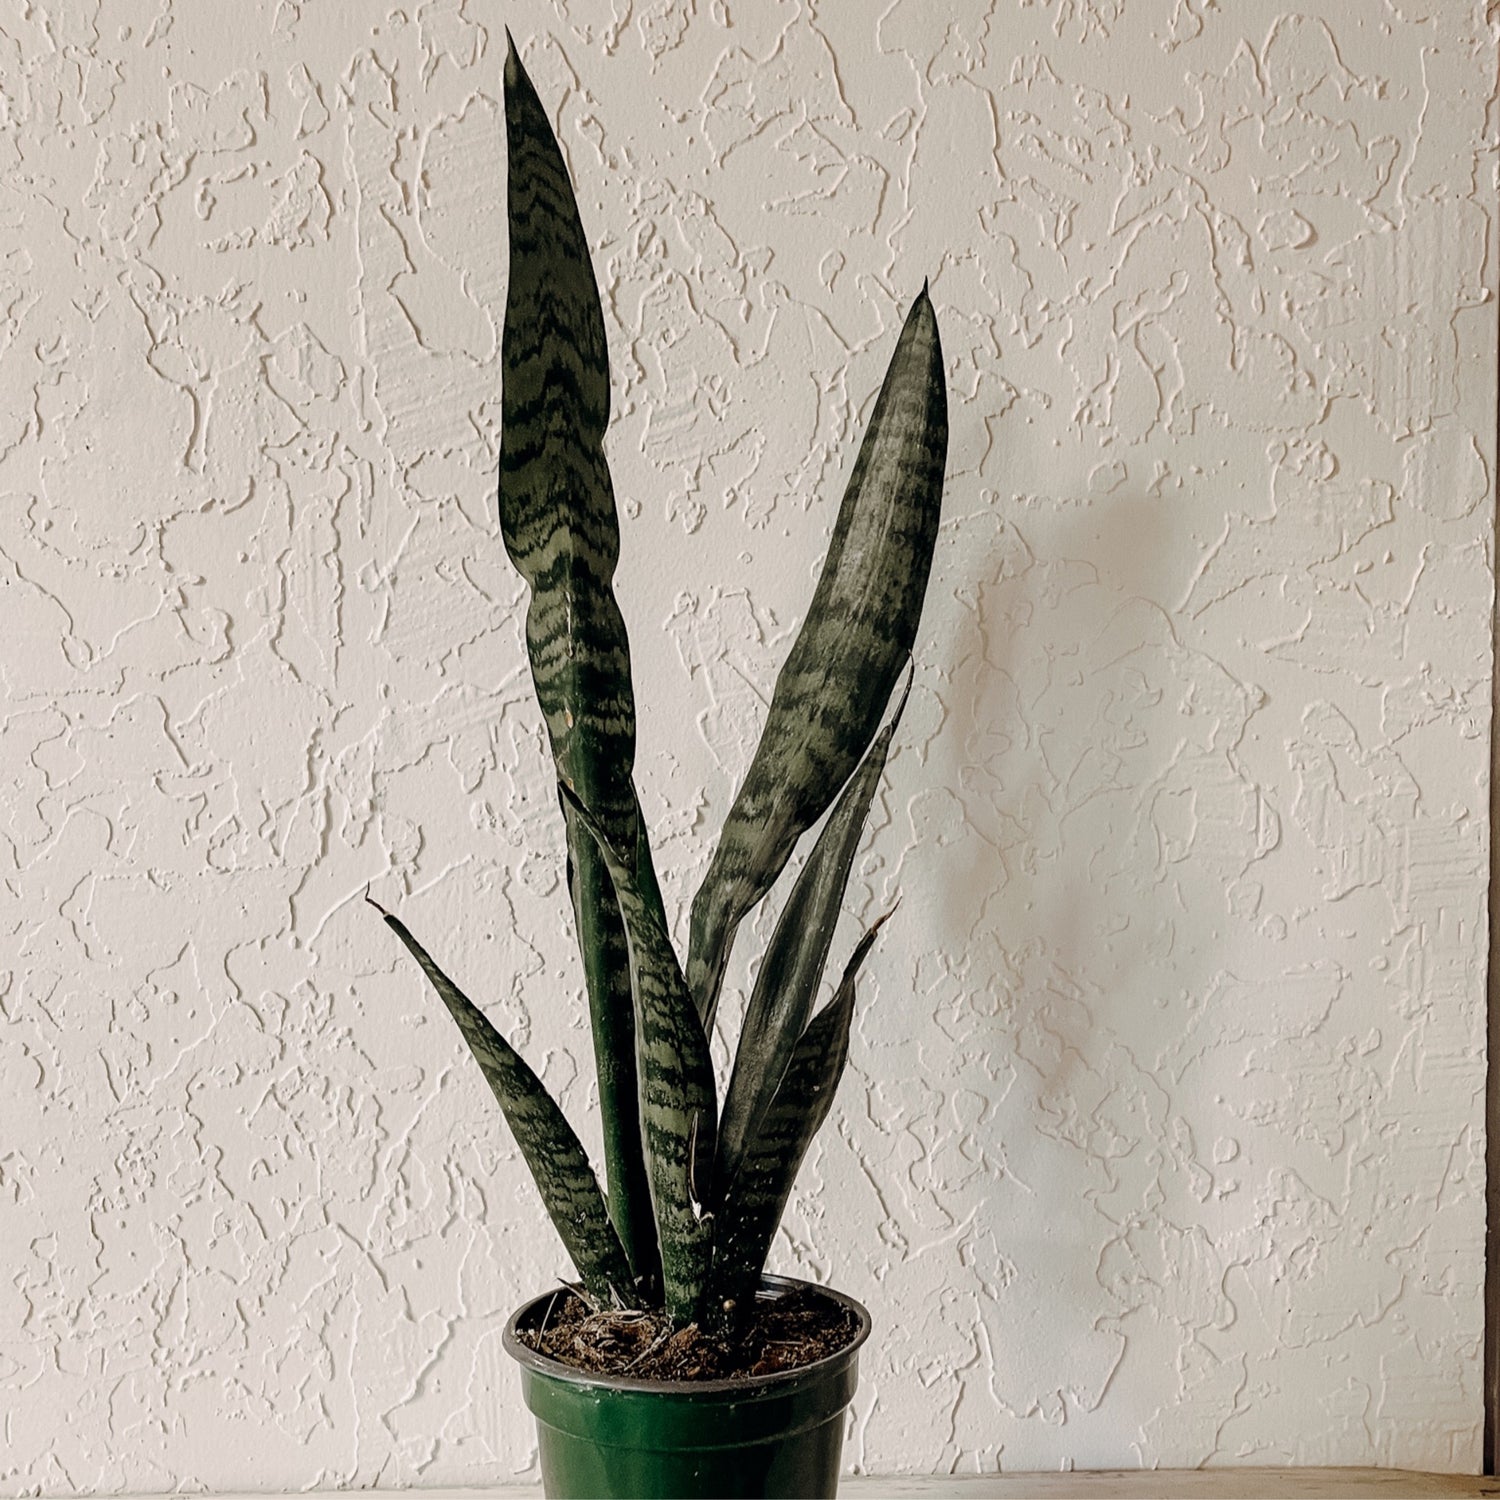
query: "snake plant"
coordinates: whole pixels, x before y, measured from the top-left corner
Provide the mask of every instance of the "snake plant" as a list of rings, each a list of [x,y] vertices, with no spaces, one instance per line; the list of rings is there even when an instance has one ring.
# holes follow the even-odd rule
[[[602,1191],[582,1144],[532,1070],[395,916],[381,912],[445,1003],[500,1104],[591,1303],[601,1307],[665,1309],[674,1323],[732,1329],[749,1307],[798,1167],[831,1106],[848,1050],[857,974],[880,924],[859,940],[826,1007],[812,1014],[852,861],[906,698],[890,701],[908,668],[935,545],[948,437],[939,331],[925,284],[903,325],[846,486],[820,580],[774,690],[765,728],[692,908],[686,964],[677,956],[633,779],[635,716],[626,628],[612,589],[620,536],[603,440],[610,410],[605,322],[573,190],[547,115],[511,44],[504,69],[510,268],[503,338],[499,516],[505,549],[530,589],[525,642],[555,764],[598,1075],[607,1191]],[[782,911],[754,982],[721,1109],[708,1045],[723,977],[738,925],[775,883],[802,836],[824,819]]]

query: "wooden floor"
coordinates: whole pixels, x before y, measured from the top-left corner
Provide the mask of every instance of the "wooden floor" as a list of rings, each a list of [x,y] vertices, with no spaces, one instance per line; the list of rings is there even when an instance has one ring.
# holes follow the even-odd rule
[[[1250,1468],[1201,1471],[1132,1470],[1123,1471],[918,1478],[907,1479],[880,1477],[846,1479],[840,1486],[841,1500],[934,1500],[945,1495],[961,1500],[1367,1500],[1418,1500],[1422,1497],[1500,1497],[1500,1479],[1373,1469]]]
[[[1375,1469],[1247,1468],[1197,1471],[1138,1470],[1034,1474],[972,1475],[945,1477],[848,1477],[840,1485],[840,1500],[937,1500],[948,1495],[958,1500],[1422,1500],[1426,1497],[1495,1497],[1500,1500],[1500,1479]],[[485,1490],[413,1490],[410,1500],[542,1500],[539,1486],[520,1484]],[[280,1498],[284,1500],[348,1500],[328,1492]],[[216,1500],[275,1500],[265,1496],[219,1496]]]

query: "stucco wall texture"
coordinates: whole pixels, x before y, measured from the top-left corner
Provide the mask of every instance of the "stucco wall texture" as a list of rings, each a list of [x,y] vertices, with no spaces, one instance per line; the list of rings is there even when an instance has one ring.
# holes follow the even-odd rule
[[[773,1264],[852,1291],[876,1316],[846,1452],[866,1472],[1289,1462],[1476,1468],[1480,1422],[1486,837],[1495,389],[1493,20],[1464,0],[1023,0],[799,4],[786,0],[380,0],[7,0],[0,8],[0,913],[0,1488],[6,1494],[491,1483],[529,1472],[534,1440],[499,1342],[505,1315],[568,1268],[501,1119],[449,1022],[360,895],[395,905],[523,1049],[596,1146],[591,1058],[562,880],[560,823],[494,504],[505,242],[500,72],[508,23],[565,143],[602,284],[617,397],[609,444],[623,516],[619,595],[634,637],[642,793],[680,931],[814,579],[856,443],[907,302],[930,276],[950,369],[952,436],[944,523],[911,702],[834,949],[902,894],[864,982],[849,1074],[793,1200]],[[736,950],[730,1024],[771,921],[764,915]]]

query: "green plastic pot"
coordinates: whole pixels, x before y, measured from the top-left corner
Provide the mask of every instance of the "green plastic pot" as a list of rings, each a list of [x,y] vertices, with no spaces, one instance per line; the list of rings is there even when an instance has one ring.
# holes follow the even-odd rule
[[[538,1354],[519,1342],[517,1329],[538,1327],[555,1292],[531,1300],[509,1320],[503,1345],[520,1366],[524,1398],[536,1421],[544,1491],[549,1500],[663,1500],[680,1497],[834,1497],[838,1486],[845,1412],[856,1388],[859,1350],[872,1326],[866,1309],[853,1299],[825,1288],[814,1291],[854,1312],[858,1331],[844,1350],[797,1370],[735,1380],[703,1381],[649,1381],[587,1373]],[[810,1285],[786,1278],[765,1276],[759,1296],[769,1299]]]

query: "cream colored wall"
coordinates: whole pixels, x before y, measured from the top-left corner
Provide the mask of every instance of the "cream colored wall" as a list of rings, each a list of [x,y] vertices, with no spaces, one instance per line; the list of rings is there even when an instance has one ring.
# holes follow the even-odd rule
[[[0,1485],[5,1493],[495,1483],[528,1469],[533,1445],[498,1338],[509,1309],[567,1269],[505,1130],[448,1024],[359,897],[371,882],[486,1003],[597,1141],[553,796],[492,503],[505,268],[499,71],[507,22],[560,126],[602,279],[617,392],[610,446],[624,518],[619,596],[634,635],[643,789],[670,898],[686,913],[810,588],[854,446],[905,304],[929,275],[951,367],[951,477],[914,698],[849,903],[850,925],[904,899],[868,970],[849,1076],[795,1197],[774,1262],[861,1296],[877,1318],[847,1453],[869,1471],[1245,1462],[1473,1468],[1478,1454],[1494,370],[1492,32],[1478,3],[1128,0],[797,5],[784,0],[431,0],[423,5],[46,0],[0,7],[0,665],[4,686],[0,1035]]]

